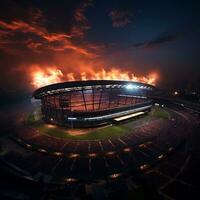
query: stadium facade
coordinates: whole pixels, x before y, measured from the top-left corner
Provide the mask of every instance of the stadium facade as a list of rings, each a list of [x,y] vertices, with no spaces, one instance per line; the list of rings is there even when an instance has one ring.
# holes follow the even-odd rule
[[[41,99],[41,109],[44,120],[48,123],[50,123],[68,127],[88,127],[101,125],[120,121],[137,115],[144,114],[150,110],[152,106],[152,101],[150,98],[151,94],[155,87],[151,85],[137,82],[127,81],[99,80],[92,80],[88,81],[79,81],[59,83],[46,86],[38,89],[33,94],[34,99]]]

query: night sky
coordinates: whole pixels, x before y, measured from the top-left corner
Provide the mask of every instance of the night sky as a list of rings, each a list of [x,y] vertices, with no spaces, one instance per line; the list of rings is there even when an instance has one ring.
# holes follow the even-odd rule
[[[31,91],[36,88],[33,82],[34,73],[41,72],[45,75],[51,74],[51,70],[55,70],[58,77],[56,81],[72,80],[72,77],[79,80],[81,76],[90,79],[91,76],[100,72],[104,69],[107,74],[112,72],[133,74],[136,76],[147,76],[152,73],[157,74],[156,85],[160,87],[178,87],[186,82],[198,82],[200,78],[200,18],[198,1],[174,1],[126,0],[87,0],[83,1],[77,0],[60,0],[56,1],[44,0],[18,0],[14,1],[8,0],[2,0],[0,8],[0,87],[6,89],[12,90],[23,89]]]

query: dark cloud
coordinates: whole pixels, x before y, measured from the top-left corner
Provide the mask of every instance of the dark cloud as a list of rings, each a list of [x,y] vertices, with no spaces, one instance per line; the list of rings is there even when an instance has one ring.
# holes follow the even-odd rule
[[[132,19],[133,13],[130,11],[116,10],[112,10],[114,11],[111,11],[109,15],[111,18],[112,22],[112,26],[117,28],[124,27],[131,22],[131,17]]]
[[[113,27],[118,28],[124,27],[131,23],[133,15],[133,5],[132,1],[128,0],[120,0],[115,2],[117,3],[113,10],[109,13],[109,17],[111,18],[112,24]]]
[[[137,47],[152,48],[157,47],[166,43],[172,42],[177,40],[181,38],[186,36],[187,35],[192,32],[195,32],[197,29],[198,28],[193,26],[187,25],[180,28],[179,29],[181,30],[176,31],[176,30],[166,33],[164,33],[153,39],[148,41],[142,42],[137,43],[132,46]]]
[[[140,42],[135,44],[134,47],[138,47],[151,48],[155,47],[162,44],[176,40],[179,36],[180,35],[173,34],[175,35],[171,34],[168,34],[170,35],[166,35],[160,36],[150,41]]]

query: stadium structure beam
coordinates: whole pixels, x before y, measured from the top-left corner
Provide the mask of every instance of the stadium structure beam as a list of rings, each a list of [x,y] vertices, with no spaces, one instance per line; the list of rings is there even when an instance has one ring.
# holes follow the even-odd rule
[[[82,87],[82,91],[81,89],[83,98],[85,109],[87,112],[87,107],[85,99],[85,97],[84,92]]]

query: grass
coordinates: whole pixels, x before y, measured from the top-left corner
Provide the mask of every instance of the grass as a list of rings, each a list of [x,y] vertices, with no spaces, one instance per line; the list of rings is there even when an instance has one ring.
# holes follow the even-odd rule
[[[32,124],[36,123],[34,116],[34,114],[32,113],[30,114],[29,114],[25,122],[25,124],[29,125],[33,125]]]
[[[99,129],[95,129],[90,132],[84,134],[78,135],[72,135],[67,132],[67,129],[62,128],[55,126],[50,127],[46,124],[44,124],[41,120],[39,121],[35,121],[33,114],[30,114],[30,115],[27,119],[25,124],[30,126],[35,129],[36,129],[41,133],[46,134],[53,137],[64,138],[72,139],[77,140],[97,140],[109,138],[113,137],[117,137],[130,133],[130,131],[134,131],[135,122],[137,121],[133,120],[132,120],[126,123],[118,125],[114,125],[107,127]],[[151,120],[157,118],[169,119],[170,115],[167,111],[159,107],[155,107],[149,114],[149,115],[142,118],[142,123],[146,121]]]
[[[168,113],[166,110],[165,110],[159,107],[155,107],[152,111],[152,116],[156,118],[158,118],[169,119],[170,117],[169,111]]]
[[[89,133],[81,135],[73,136],[74,137],[77,139],[81,140],[85,140],[104,139],[114,137],[118,137],[122,135],[126,134],[132,130],[128,127],[120,125],[115,125],[113,126],[100,129],[98,129]]]
[[[7,149],[3,148],[0,144],[0,156],[2,156],[7,153]]]
[[[48,125],[41,123],[35,123],[30,126],[35,129],[36,129],[41,133],[46,134],[53,137],[64,138],[79,140],[96,140],[109,138],[114,137],[118,137],[127,133],[130,132],[131,128],[125,125],[116,125],[104,128],[94,130],[85,134],[77,135],[72,135],[66,132],[68,131],[63,128],[57,127],[58,126],[52,127],[48,127]]]

